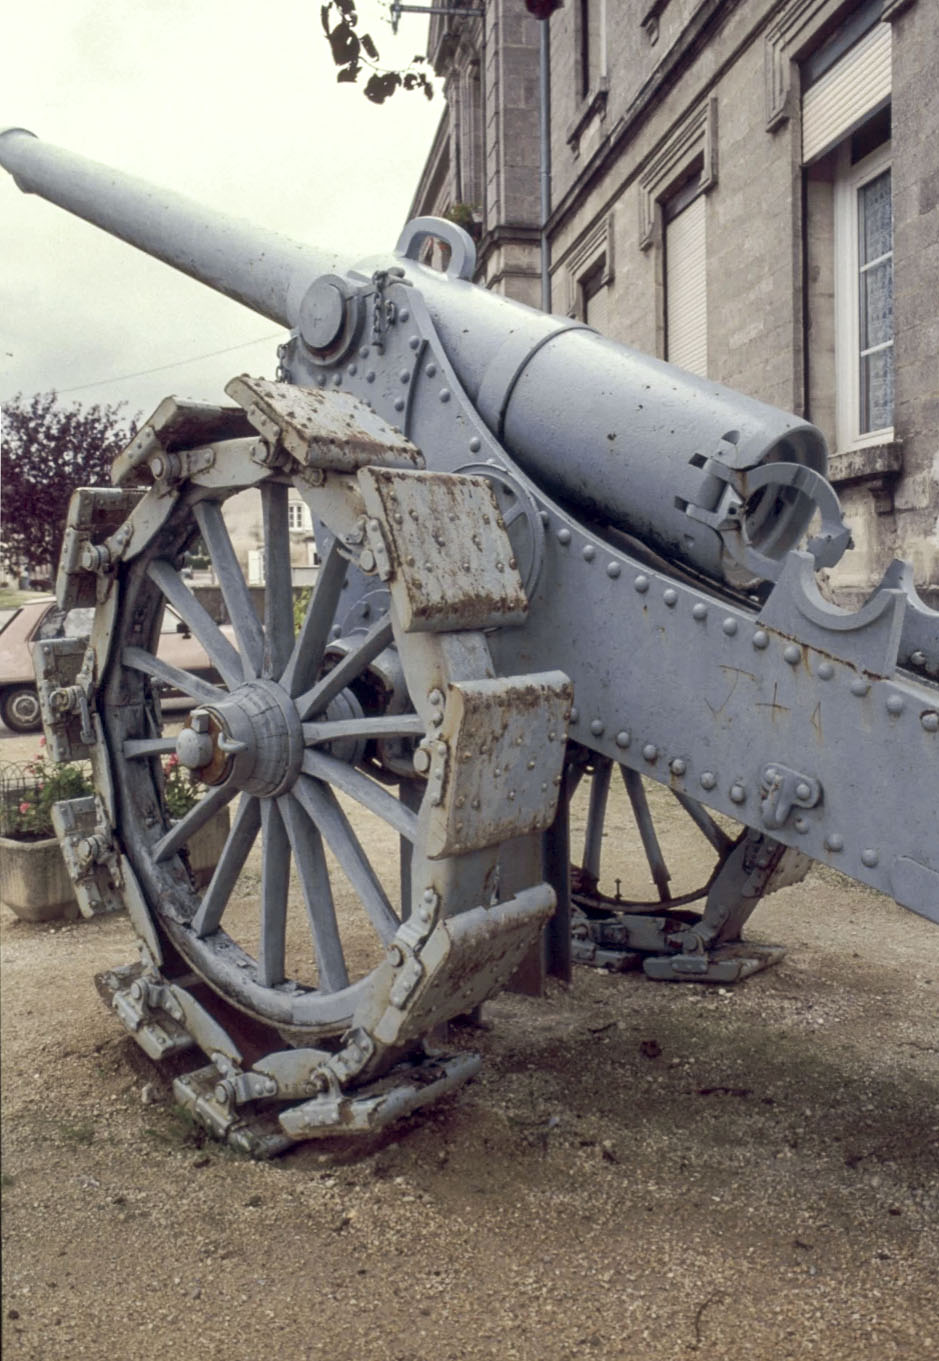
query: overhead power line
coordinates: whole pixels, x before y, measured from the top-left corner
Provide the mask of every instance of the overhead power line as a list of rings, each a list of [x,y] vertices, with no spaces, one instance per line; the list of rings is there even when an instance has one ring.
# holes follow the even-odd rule
[[[66,395],[117,382],[126,381],[185,366],[280,338],[283,332],[277,332],[244,343],[143,370],[94,381],[64,389],[57,389],[58,395]]]

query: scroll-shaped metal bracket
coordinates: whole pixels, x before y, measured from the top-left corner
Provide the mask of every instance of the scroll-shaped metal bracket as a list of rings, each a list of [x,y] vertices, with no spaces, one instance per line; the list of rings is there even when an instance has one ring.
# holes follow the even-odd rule
[[[896,558],[887,569],[879,585],[869,600],[874,600],[881,591],[903,591],[906,601],[897,660],[899,664],[923,671],[933,679],[939,678],[939,612],[928,607],[921,599],[914,585],[912,564]]]
[[[764,579],[777,580],[786,558],[771,557],[753,547],[747,532],[747,502],[758,493],[774,486],[790,488],[811,500],[820,512],[822,522],[820,532],[806,545],[817,568],[834,566],[851,545],[850,530],[843,520],[839,501],[831,484],[820,474],[806,465],[788,462],[766,463],[754,468],[736,469],[716,459],[708,459],[704,472],[728,484],[716,507],[711,511],[690,503],[686,508],[688,516],[707,525],[719,533],[729,555],[735,562]]]
[[[831,656],[837,657],[872,675],[886,677],[895,671],[907,604],[907,596],[904,590],[879,588],[857,612],[846,611],[826,600],[820,593],[815,578],[816,563],[809,553],[793,550],[787,554],[777,584],[762,609],[759,622],[790,639],[794,638]]]

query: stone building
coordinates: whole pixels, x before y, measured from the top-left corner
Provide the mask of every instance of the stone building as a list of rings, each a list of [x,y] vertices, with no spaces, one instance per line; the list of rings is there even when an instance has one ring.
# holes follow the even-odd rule
[[[829,471],[853,528],[856,547],[832,574],[842,600],[863,600],[895,555],[911,558],[921,594],[939,608],[939,6],[932,0],[565,0],[547,22],[533,18],[524,0],[469,0],[482,14],[437,15],[430,20],[428,55],[445,82],[446,110],[415,196],[413,213],[441,213],[469,226],[478,240],[478,281],[536,306],[542,304],[542,240],[552,311],[584,319],[612,337],[810,418],[825,431],[831,452]],[[541,43],[547,45],[548,137],[539,137]]]

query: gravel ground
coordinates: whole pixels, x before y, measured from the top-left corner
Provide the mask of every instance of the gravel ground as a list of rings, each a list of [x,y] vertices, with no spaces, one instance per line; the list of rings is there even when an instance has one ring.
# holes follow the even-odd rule
[[[879,896],[824,870],[761,905],[748,934],[790,947],[783,964],[734,989],[664,984],[578,968],[569,989],[553,984],[542,1001],[506,995],[485,1007],[485,1028],[455,1031],[454,1043],[483,1052],[483,1074],[459,1094],[368,1145],[308,1144],[267,1165],[248,1162],[205,1140],[173,1107],[168,1080],[144,1058],[94,993],[93,974],[136,957],[124,918],[28,927],[0,909],[3,985],[3,1341],[8,1357],[53,1361],[82,1357],[163,1361],[167,1357],[354,1361],[578,1361],[667,1361],[681,1357],[932,1361],[939,1352],[939,1028],[939,930]],[[0,757],[19,757],[18,744],[0,739]]]

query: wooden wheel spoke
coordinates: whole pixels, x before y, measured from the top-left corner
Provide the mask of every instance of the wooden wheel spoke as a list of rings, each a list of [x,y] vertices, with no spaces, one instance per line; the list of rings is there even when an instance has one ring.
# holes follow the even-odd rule
[[[246,794],[241,800],[230,832],[201,904],[192,921],[192,929],[200,939],[217,929],[248,855],[260,829],[261,819],[259,800]]]
[[[392,909],[384,890],[335,796],[330,788],[305,775],[301,775],[294,787],[293,792],[337,858],[343,870],[360,899],[382,943],[388,944],[400,924]]]
[[[280,798],[278,804],[286,829],[302,889],[317,961],[319,986],[322,991],[331,992],[348,986],[349,981],[338,926],[329,875],[320,833],[297,800],[288,795]]]
[[[403,714],[375,718],[366,716],[347,719],[315,721],[302,724],[304,743],[310,747],[348,738],[363,738],[368,740],[396,736],[406,736],[423,737],[427,729],[423,721],[417,714]]]
[[[259,982],[271,988],[283,982],[285,974],[286,926],[287,903],[290,871],[290,847],[285,826],[276,803],[270,799],[261,802],[261,817],[263,842],[261,884],[261,916],[259,948],[257,965]]]
[[[261,492],[264,540],[265,604],[264,622],[265,640],[263,675],[268,678],[281,677],[290,657],[294,640],[290,543],[288,527],[288,488],[286,484],[269,480],[262,485]]]
[[[233,785],[214,788],[180,819],[173,826],[152,848],[153,860],[158,863],[164,861],[174,854],[188,841],[190,837],[210,820],[213,816],[230,802],[237,792]]]
[[[194,514],[214,568],[230,620],[241,650],[246,680],[260,675],[263,657],[264,641],[261,623],[257,615],[218,502],[204,501],[194,506]]]
[[[212,703],[221,701],[226,697],[227,692],[192,674],[163,661],[153,654],[135,646],[127,646],[122,650],[121,661],[125,667],[143,672],[155,680],[180,691],[197,701]]]
[[[625,766],[620,766],[621,770],[651,873],[659,894],[660,901],[666,902],[672,899],[668,884],[671,877],[664,860],[653,823],[641,777],[637,772]]]
[[[280,682],[292,697],[312,685],[319,669],[348,569],[348,561],[340,554],[338,542],[333,539],[322,562],[305,616]]]
[[[357,768],[324,753],[307,750],[304,754],[302,768],[306,774],[326,782],[331,786],[341,790],[381,818],[409,842],[414,843],[417,833],[417,816],[399,800]]]
[[[155,559],[147,568],[148,575],[159,588],[168,601],[187,624],[230,689],[234,689],[244,681],[244,668],[239,654],[203,606],[185,584],[172,564],[166,559]]]
[[[124,759],[137,759],[172,754],[176,749],[176,739],[172,737],[159,737],[157,738],[125,739],[122,749]]]
[[[359,646],[349,653],[329,672],[295,701],[301,720],[325,709],[333,698],[363,671],[368,664],[392,641],[393,633],[389,616],[382,616],[364,636]]]

